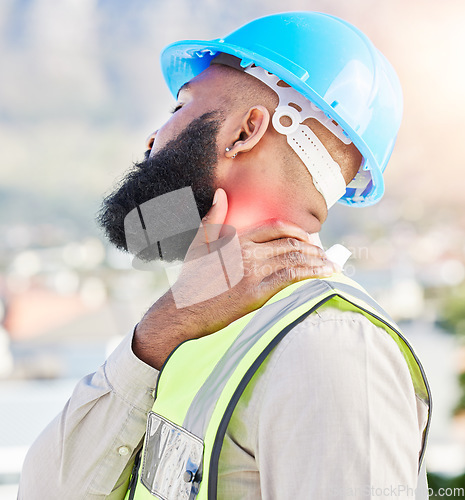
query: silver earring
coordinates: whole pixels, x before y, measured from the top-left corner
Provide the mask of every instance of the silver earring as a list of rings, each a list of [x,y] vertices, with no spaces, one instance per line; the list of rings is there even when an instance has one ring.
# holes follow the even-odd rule
[[[227,152],[231,151],[231,148],[228,147],[224,150]],[[234,159],[237,155],[237,153],[236,153],[230,158]]]

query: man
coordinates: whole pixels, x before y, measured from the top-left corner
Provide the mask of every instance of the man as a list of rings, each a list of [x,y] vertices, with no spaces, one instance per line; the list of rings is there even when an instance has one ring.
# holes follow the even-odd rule
[[[367,205],[379,200],[383,191],[382,173],[389,158],[400,122],[401,98],[397,78],[386,60],[357,29],[331,16],[312,13],[286,13],[258,19],[222,39],[209,42],[187,41],[168,46],[162,57],[165,76],[178,101],[172,118],[148,140],[149,157],[130,172],[119,188],[105,201],[100,220],[113,244],[127,249],[132,229],[126,223],[135,213],[146,221],[146,204],[191,186],[203,225],[191,246],[177,283],[151,309],[100,370],[81,381],[61,415],[46,429],[27,455],[20,487],[20,498],[210,498],[318,499],[413,497],[428,428],[430,396],[422,368],[408,344],[380,307],[355,284],[337,273],[314,243],[330,206],[338,200],[350,205]],[[224,224],[236,228],[241,248],[241,260],[226,253]],[[218,284],[232,264],[241,270],[241,277],[221,292]],[[212,272],[212,259],[222,253],[224,273]],[[169,244],[169,258],[184,257],[185,251]],[[205,296],[199,280],[213,285]],[[152,245],[164,257],[164,245]],[[329,279],[306,280],[313,275]]]

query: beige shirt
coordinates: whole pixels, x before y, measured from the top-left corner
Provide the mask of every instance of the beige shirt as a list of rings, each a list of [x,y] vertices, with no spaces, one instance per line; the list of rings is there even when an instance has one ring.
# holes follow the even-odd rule
[[[426,405],[416,398],[407,366],[399,349],[391,337],[360,314],[327,308],[312,314],[288,334],[268,357],[265,368],[254,377],[241,398],[230,422],[219,462],[218,499],[308,500],[395,498],[427,498],[423,477],[423,490],[416,493],[418,458],[427,417]],[[63,411],[41,434],[27,455],[20,484],[20,500],[124,499],[135,453],[140,447],[144,436],[147,412],[151,409],[158,372],[142,362],[132,352],[130,334],[98,370],[80,381]]]

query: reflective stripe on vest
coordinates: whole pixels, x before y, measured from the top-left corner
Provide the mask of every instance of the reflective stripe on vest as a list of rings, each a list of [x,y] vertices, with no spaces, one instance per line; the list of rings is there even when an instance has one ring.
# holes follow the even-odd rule
[[[135,466],[127,498],[141,500],[165,499],[216,500],[219,458],[225,433],[235,407],[247,385],[275,346],[299,323],[318,308],[328,306],[361,313],[377,326],[383,328],[398,345],[408,366],[416,396],[429,406],[428,420],[424,433],[419,466],[423,459],[431,417],[431,399],[429,387],[422,366],[412,349],[395,324],[376,302],[358,284],[339,273],[327,279],[312,279],[296,283],[279,292],[258,310],[248,314],[212,335],[184,342],[175,349],[165,363],[158,378],[155,402],[149,416],[140,472]]]

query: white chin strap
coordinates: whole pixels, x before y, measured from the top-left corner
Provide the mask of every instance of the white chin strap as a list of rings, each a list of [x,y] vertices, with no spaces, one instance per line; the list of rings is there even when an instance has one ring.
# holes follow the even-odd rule
[[[281,80],[276,76],[260,67],[252,65],[244,69],[244,72],[250,74],[264,83],[274,91],[279,96],[279,103],[272,117],[272,124],[277,132],[287,136],[287,142],[302,160],[312,177],[316,189],[323,195],[328,209],[336,203],[346,192],[346,184],[339,165],[333,160],[329,153],[311,129],[302,123],[309,118],[313,118],[318,121],[345,144],[353,142],[344,133],[343,129],[314,104],[291,87],[278,85]],[[289,125],[282,125],[282,118],[291,121]]]

